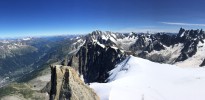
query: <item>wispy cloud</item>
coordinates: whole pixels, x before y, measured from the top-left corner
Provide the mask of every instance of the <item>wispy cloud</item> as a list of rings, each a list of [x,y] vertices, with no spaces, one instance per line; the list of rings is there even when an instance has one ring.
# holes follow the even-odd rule
[[[205,24],[195,24],[189,23],[185,23],[171,22],[161,22],[159,23],[171,25],[185,26],[205,26]]]

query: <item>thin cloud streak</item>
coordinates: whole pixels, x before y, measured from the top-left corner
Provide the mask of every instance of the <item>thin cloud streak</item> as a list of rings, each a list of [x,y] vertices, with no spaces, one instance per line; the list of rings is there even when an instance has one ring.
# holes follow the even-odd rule
[[[159,23],[171,25],[185,26],[205,26],[205,24],[194,24],[188,23],[184,23],[170,22],[161,22]]]

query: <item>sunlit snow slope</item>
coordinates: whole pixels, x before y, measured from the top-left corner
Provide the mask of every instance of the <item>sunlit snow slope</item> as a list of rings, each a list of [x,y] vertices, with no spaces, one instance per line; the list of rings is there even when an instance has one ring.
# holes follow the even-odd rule
[[[177,66],[173,65],[155,63],[144,59],[131,56],[130,56],[116,67],[116,68],[110,71],[110,77],[108,78],[109,82],[107,83],[94,83],[90,84],[90,87],[94,89],[97,93],[100,96],[101,100],[205,100],[205,68],[181,68]]]

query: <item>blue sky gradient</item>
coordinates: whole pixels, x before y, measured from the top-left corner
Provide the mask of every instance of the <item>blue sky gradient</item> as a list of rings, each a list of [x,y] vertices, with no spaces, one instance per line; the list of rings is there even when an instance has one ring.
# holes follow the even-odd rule
[[[1,37],[31,36],[57,35],[68,34],[82,34],[91,32],[94,30],[112,31],[119,32],[129,32],[133,31],[137,32],[156,31],[175,32],[179,30],[180,26],[191,30],[191,28],[196,29],[205,28],[205,5],[204,7],[205,1],[203,0],[0,0],[0,33]]]

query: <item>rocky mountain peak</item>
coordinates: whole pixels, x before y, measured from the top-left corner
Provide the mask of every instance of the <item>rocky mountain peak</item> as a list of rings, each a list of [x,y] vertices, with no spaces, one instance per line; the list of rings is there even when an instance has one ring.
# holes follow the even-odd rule
[[[99,98],[94,91],[90,88],[79,78],[78,73],[76,73],[74,69],[68,66],[56,65],[55,66],[51,66],[51,85],[50,96],[50,100],[64,100],[62,99],[71,100],[99,100]]]
[[[78,70],[81,75],[83,75],[84,79],[84,80],[86,83],[95,82],[105,82],[108,76],[108,71],[114,68],[114,66],[125,58],[125,54],[121,50],[116,47],[110,46],[106,46],[103,44],[91,42],[84,44],[80,49],[77,54],[73,56],[68,64],[68,65],[73,67],[77,70]]]

